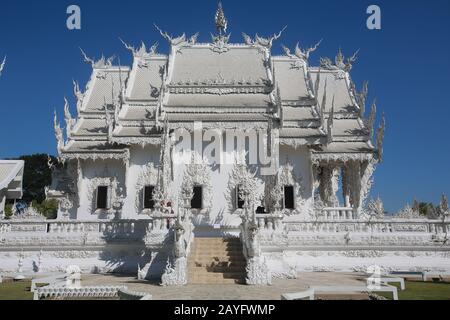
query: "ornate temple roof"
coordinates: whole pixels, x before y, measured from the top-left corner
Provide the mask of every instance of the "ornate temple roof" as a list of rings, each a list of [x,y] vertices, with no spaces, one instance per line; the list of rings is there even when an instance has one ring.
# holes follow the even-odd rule
[[[162,123],[168,123],[169,128],[188,127],[195,121],[205,122],[209,126],[245,128],[268,128],[268,121],[273,121],[273,128],[280,130],[280,144],[316,146],[314,153],[338,152],[346,150],[376,151],[370,141],[373,135],[374,114],[368,120],[364,119],[365,101],[368,92],[357,93],[350,76],[350,71],[357,55],[347,59],[339,52],[334,62],[326,58],[321,60],[321,66],[309,66],[309,57],[318,47],[319,43],[313,47],[305,50],[297,46],[293,53],[284,46],[285,56],[271,56],[272,43],[281,36],[282,32],[268,38],[244,36],[244,43],[230,43],[230,36],[226,34],[227,23],[224,17],[218,17],[217,27],[219,34],[214,36],[210,43],[197,43],[197,34],[189,38],[184,34],[178,37],[171,36],[157,27],[163,38],[169,42],[170,50],[168,55],[157,53],[157,43],[148,50],[144,42],[138,50],[124,43],[133,56],[132,67],[113,66],[112,59],[102,58],[97,62],[83,54],[86,62],[92,64],[92,75],[83,94],[76,83],[74,91],[78,101],[76,119],[72,119],[66,105],[66,134],[67,142],[63,142],[63,132],[55,120],[55,127],[60,153],[75,156],[92,154],[117,153],[132,144],[161,143]]]

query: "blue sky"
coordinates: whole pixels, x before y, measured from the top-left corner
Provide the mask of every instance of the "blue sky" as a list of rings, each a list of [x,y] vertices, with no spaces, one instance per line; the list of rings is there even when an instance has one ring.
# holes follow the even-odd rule
[[[437,202],[443,192],[450,196],[450,132],[449,128],[450,108],[448,97],[450,90],[450,5],[448,0],[333,1],[279,0],[275,2],[223,0],[233,42],[241,42],[241,33],[268,35],[278,31],[285,25],[289,25],[282,38],[274,44],[274,53],[281,53],[281,43],[293,47],[298,40],[306,47],[323,38],[323,43],[310,60],[316,65],[320,56],[333,57],[340,46],[348,56],[360,48],[359,59],[351,73],[359,89],[365,79],[370,81],[370,99],[377,98],[379,110],[386,112],[387,128],[385,144],[385,161],[377,168],[372,195],[381,195],[389,211],[397,210],[415,197],[423,201]],[[136,45],[142,40],[149,44],[159,40],[161,51],[167,52],[167,46],[153,27],[153,22],[173,34],[200,32],[200,41],[209,41],[209,32],[214,32],[213,16],[216,8],[216,0],[186,1],[159,1],[141,0],[115,1],[25,1],[2,0],[0,15],[0,57],[7,55],[7,64],[0,81],[0,158],[15,157],[25,154],[40,153],[56,154],[52,122],[53,109],[57,110],[61,119],[64,95],[71,99],[73,112],[75,106],[72,94],[72,78],[84,85],[90,76],[90,67],[83,63],[78,48],[82,47],[90,56],[98,57],[102,54],[119,56],[122,64],[130,64],[131,56],[117,38]],[[78,4],[82,11],[82,31],[69,31],[66,27],[66,8],[71,4]],[[382,31],[371,31],[366,28],[366,8],[371,4],[380,5],[382,12]]]

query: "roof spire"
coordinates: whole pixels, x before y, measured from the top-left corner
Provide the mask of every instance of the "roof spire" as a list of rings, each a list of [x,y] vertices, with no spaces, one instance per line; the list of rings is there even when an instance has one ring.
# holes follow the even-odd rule
[[[218,6],[218,8],[215,15],[215,20],[216,28],[219,33],[219,35],[225,34],[227,30],[228,24],[228,22],[226,18],[223,10],[222,3],[223,2],[219,1]]]

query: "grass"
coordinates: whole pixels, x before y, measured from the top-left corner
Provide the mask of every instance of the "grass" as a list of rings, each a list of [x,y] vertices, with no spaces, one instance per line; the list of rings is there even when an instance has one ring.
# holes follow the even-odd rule
[[[31,285],[31,281],[27,280],[22,281],[14,282],[4,282],[0,284],[0,300],[33,300],[33,293],[30,292]]]
[[[401,291],[399,285],[395,284],[398,288],[399,300],[450,300],[450,283],[442,282],[431,282],[405,281],[406,289],[407,290]],[[32,300],[34,295],[30,292],[31,280],[23,280],[25,281],[13,282],[5,282],[0,284],[0,300]],[[392,295],[388,293],[378,293],[386,298],[392,299]],[[37,286],[44,286],[47,284],[39,284]]]
[[[398,294],[399,300],[450,300],[450,283],[446,282],[432,282],[410,281],[405,281],[406,290],[402,291],[399,284],[394,284],[398,289]],[[378,293],[379,295],[392,300],[392,295],[389,293]]]

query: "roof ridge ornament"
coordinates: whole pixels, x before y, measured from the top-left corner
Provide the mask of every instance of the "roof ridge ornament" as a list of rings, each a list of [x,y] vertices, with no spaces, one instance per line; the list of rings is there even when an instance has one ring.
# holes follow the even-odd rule
[[[219,33],[219,36],[226,34],[228,26],[228,21],[225,15],[221,1],[219,1],[218,6],[218,8],[215,15],[215,22],[216,28]]]
[[[85,94],[80,89],[79,85],[77,81],[73,80],[73,93],[77,100],[77,113],[80,114],[81,112],[83,101]]]
[[[145,41],[141,41],[141,45],[139,49],[137,49],[134,47],[126,43],[120,38],[119,39],[128,51],[132,52],[132,53],[134,57],[145,58],[147,58],[153,55],[157,55],[157,49],[159,45],[159,42],[155,42],[150,48],[147,52],[147,48],[144,42]]]
[[[289,48],[283,45],[282,46],[282,47],[284,51],[287,56],[293,59],[300,59],[305,61],[306,62],[309,60],[310,54],[316,51],[320,45],[322,43],[323,39],[319,40],[314,46],[304,50],[300,47],[300,46],[298,41],[296,45],[294,54],[292,54]]]
[[[340,70],[346,72],[350,72],[353,66],[353,63],[357,60],[357,56],[360,50],[359,49],[349,58],[345,58],[345,57],[342,52],[342,48],[339,48],[338,52],[335,58],[335,62],[334,63],[328,58],[320,58],[320,66],[325,69],[330,70]]]
[[[358,105],[360,108],[360,117],[363,118],[365,114],[366,108],[366,101],[368,96],[369,90],[369,82],[367,81],[366,80],[363,84],[363,86],[361,92],[357,93],[356,94],[356,101]]]
[[[374,100],[371,107],[371,111],[369,116],[365,123],[366,124],[369,136],[369,140],[373,138],[374,130],[374,126],[376,118],[377,108],[376,103],[376,99],[374,99]]]
[[[60,124],[58,121],[56,110],[54,112],[54,129],[55,135],[57,142],[57,151],[60,156],[64,148],[64,141],[63,132],[61,128]]]
[[[81,52],[83,56],[84,62],[91,64],[92,68],[95,69],[102,69],[112,67],[112,62],[114,61],[115,57],[115,55],[112,56],[106,59],[103,53],[100,59],[96,61],[93,59],[88,57],[84,51],[80,48]]]
[[[228,26],[228,22],[226,18],[224,13],[223,8],[221,1],[219,1],[217,10],[215,16],[215,22],[216,28],[218,32],[218,35],[211,34],[212,40],[211,51],[221,54],[229,51],[230,49],[228,44],[231,36],[231,34],[226,34]]]
[[[327,122],[328,144],[333,142],[333,136],[334,118],[335,99],[335,95],[333,95],[332,102],[331,112],[330,113]]]
[[[161,30],[155,23],[154,25],[157,30],[158,30],[162,37],[168,41],[171,46],[178,46],[187,42],[186,39],[186,35],[184,32],[181,36],[175,37],[174,37],[166,32]]]
[[[382,115],[381,122],[377,132],[377,141],[378,157],[378,161],[381,163],[383,160],[383,145],[385,134],[386,123],[385,122],[385,115],[383,111]]]
[[[255,41],[247,34],[244,32],[242,32],[242,35],[244,39],[245,44],[252,46],[255,45]]]
[[[64,97],[64,113],[66,125],[66,138],[69,140],[71,136],[72,131],[76,120],[72,118],[72,116],[70,112],[70,106],[68,101],[66,97]]]
[[[273,43],[273,41],[278,40],[281,36],[283,32],[287,29],[287,25],[277,34],[273,34],[271,37],[267,38],[260,37],[258,34],[256,34],[255,39],[256,39],[256,43],[261,46],[269,49],[272,47]]]
[[[5,56],[1,64],[0,65],[0,77],[2,74],[2,70],[3,72],[6,62],[6,56]]]

